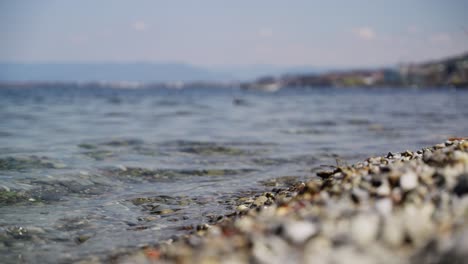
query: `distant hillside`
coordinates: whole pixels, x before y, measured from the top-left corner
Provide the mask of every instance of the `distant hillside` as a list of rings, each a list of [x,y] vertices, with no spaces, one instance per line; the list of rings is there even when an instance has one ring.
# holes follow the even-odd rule
[[[219,73],[190,65],[174,63],[161,64],[147,63],[32,63],[28,64],[24,63],[0,63],[0,81],[49,81],[72,82],[107,81],[118,82],[122,81],[143,82],[168,82],[181,81],[185,82],[198,81],[222,81],[232,79],[230,75],[226,73]]]
[[[271,75],[274,76],[288,74],[302,74],[321,73],[325,72],[340,69],[337,67],[332,68],[330,67],[315,67],[306,65],[300,66],[283,66],[263,64],[253,64],[251,65],[223,66],[214,67],[210,68],[213,72],[217,72],[225,74],[231,76],[236,80],[245,81],[251,81],[258,78],[262,76],[267,76]]]
[[[262,77],[252,82],[243,83],[242,87],[247,89],[276,90],[282,87],[380,87],[384,86],[397,87],[468,87],[468,53],[433,61],[420,63],[404,64],[397,67],[386,68],[364,69],[332,71],[321,73],[297,74],[289,74],[277,76],[271,75]]]

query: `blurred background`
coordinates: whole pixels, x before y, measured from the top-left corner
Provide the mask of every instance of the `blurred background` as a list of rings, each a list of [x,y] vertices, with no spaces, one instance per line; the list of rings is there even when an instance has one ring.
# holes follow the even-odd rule
[[[1,69],[0,80],[7,81],[24,80],[39,81],[142,81],[146,82],[187,81],[246,81],[266,75],[305,73],[320,73],[326,71],[386,67],[395,67],[401,64],[420,63],[461,55],[468,50],[468,22],[465,13],[468,7],[467,1],[457,0],[447,2],[435,1],[352,1],[344,3],[340,1],[296,1],[292,4],[281,1],[238,1],[230,3],[222,3],[218,1],[139,1],[133,4],[126,1],[47,1],[5,1],[0,4],[0,34],[2,41],[0,52]]]
[[[0,7],[0,255],[5,263],[31,262],[64,263],[86,259],[112,260],[114,256],[185,233],[198,224],[212,222],[235,208],[237,198],[313,178],[317,170],[357,162],[371,156],[417,149],[443,142],[449,137],[468,137],[468,32],[467,1],[404,0],[308,1],[137,1],[101,0],[25,1],[1,1]]]

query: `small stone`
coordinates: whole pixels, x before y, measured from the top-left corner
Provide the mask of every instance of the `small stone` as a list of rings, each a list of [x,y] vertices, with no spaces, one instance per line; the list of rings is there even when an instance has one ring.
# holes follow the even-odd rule
[[[351,196],[352,200],[356,203],[361,203],[367,200],[368,200],[369,194],[364,190],[360,188],[353,188],[353,189],[351,192]]]
[[[369,244],[374,241],[377,235],[379,227],[379,217],[375,214],[361,214],[352,219],[351,225],[351,234],[354,241],[361,246],[365,246]]]
[[[397,187],[392,190],[391,196],[393,203],[397,204],[401,202],[402,202],[403,196],[402,190],[398,187]]]
[[[389,216],[392,212],[393,208],[393,204],[391,199],[389,198],[383,198],[385,199],[380,199],[375,202],[375,207],[378,212],[382,215],[385,216]]]
[[[377,195],[382,196],[386,196],[390,195],[391,191],[390,185],[389,185],[388,181],[384,181],[376,190]]]
[[[44,234],[45,232],[46,231],[42,228],[34,226],[27,226],[26,229],[27,229],[29,233],[38,234]]]
[[[401,153],[402,156],[407,157],[412,157],[413,155],[413,153],[411,151],[407,150],[405,152]]]
[[[456,185],[453,190],[454,193],[460,197],[466,195],[468,192],[468,174],[464,174],[459,176],[458,181]]]
[[[161,218],[160,217],[159,215],[158,217],[152,216],[148,216],[144,217],[140,217],[139,216],[138,221],[142,221],[149,222],[154,221]]]
[[[152,212],[154,214],[161,215],[165,215],[174,213],[175,211],[171,209],[163,209],[161,210],[160,210]]]
[[[318,233],[318,227],[314,223],[303,221],[296,221],[294,222],[290,222],[284,225],[283,228],[284,236],[291,241],[296,244],[302,244],[310,238]]]
[[[53,162],[52,164],[51,162],[51,167],[55,169],[62,169],[67,167],[66,164],[58,162]]]
[[[243,212],[245,212],[249,210],[249,209],[250,208],[245,205],[242,204],[236,207],[236,211]]]
[[[447,146],[444,145],[446,144],[441,143],[436,145],[435,144],[434,149],[441,149]]]
[[[410,204],[404,207],[404,221],[405,229],[409,237],[414,245],[419,246],[426,244],[430,238],[433,234],[434,230],[434,225],[431,220],[431,217],[434,211],[434,208],[432,204],[427,204],[421,207],[417,207]]]
[[[196,228],[197,231],[206,230],[207,230],[211,227],[207,224],[199,224],[201,225],[197,225]]]
[[[278,216],[282,216],[286,215],[291,211],[288,207],[284,206],[280,206],[282,207],[278,207],[276,211],[276,213]]]
[[[81,235],[76,238],[76,242],[79,244],[81,244],[85,242],[91,238],[93,236],[89,235]]]
[[[255,225],[255,223],[253,219],[249,217],[245,217],[235,222],[235,226],[240,230],[243,232],[247,232],[245,233],[251,232],[251,231]]]
[[[458,151],[458,150],[453,152],[453,159],[459,162],[463,163],[468,164],[468,153],[466,152]]]
[[[404,241],[405,235],[404,237],[404,232],[403,225],[401,217],[397,216],[389,216],[385,218],[385,222],[383,226],[382,237],[383,241],[389,245],[395,247],[400,246]]]
[[[317,176],[323,179],[327,178],[333,175],[334,171],[327,170],[329,171],[320,171],[316,173]]]
[[[260,196],[258,197],[257,197],[253,203],[255,206],[259,207],[264,205],[266,201],[267,203],[268,199],[266,196]]]
[[[400,179],[399,184],[400,182],[400,187],[405,191],[409,191],[417,187],[418,185],[418,176],[413,172],[412,171],[408,171],[401,176]]]

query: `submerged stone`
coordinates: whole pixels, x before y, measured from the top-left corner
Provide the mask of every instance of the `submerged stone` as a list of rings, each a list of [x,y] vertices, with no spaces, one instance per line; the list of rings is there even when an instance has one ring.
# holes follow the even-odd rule
[[[77,237],[76,237],[75,241],[79,244],[81,244],[85,242],[91,238],[92,236],[93,235],[86,234],[85,235],[81,235]]]
[[[27,157],[12,157],[0,158],[0,170],[5,170],[18,171],[31,169],[50,168],[54,169],[58,169],[66,167],[66,165],[58,161],[50,159],[46,157],[29,156]]]
[[[290,186],[298,182],[299,177],[297,176],[284,176],[276,178],[260,181],[260,185],[261,184],[267,187],[289,186]]]
[[[151,180],[164,179],[169,178],[197,176],[213,176],[236,175],[248,173],[255,171],[256,170],[250,169],[195,169],[193,170],[189,169],[185,170],[163,169],[150,169],[135,167],[125,167],[125,169],[111,170],[108,172],[112,175],[123,177],[142,178],[140,179]]]
[[[196,146],[183,148],[179,151],[183,152],[200,155],[204,155],[208,156],[213,155],[245,155],[246,151],[237,148],[221,146],[213,145],[215,146]]]
[[[27,201],[29,200],[29,197],[22,192],[10,191],[9,191],[4,190],[0,191],[0,205],[5,205],[14,204]]]
[[[115,155],[112,151],[104,150],[92,150],[94,151],[90,151],[83,153],[85,155],[96,160],[102,160],[115,156]]]
[[[143,140],[137,139],[115,139],[101,144],[104,145],[108,146],[117,147],[128,146],[141,145],[144,143]]]
[[[79,148],[88,149],[96,149],[97,147],[96,145],[85,143],[80,144],[78,146]]]
[[[166,215],[171,214],[175,212],[173,209],[171,209],[167,208],[169,209],[165,209],[153,211],[152,210],[151,214],[164,215]]]

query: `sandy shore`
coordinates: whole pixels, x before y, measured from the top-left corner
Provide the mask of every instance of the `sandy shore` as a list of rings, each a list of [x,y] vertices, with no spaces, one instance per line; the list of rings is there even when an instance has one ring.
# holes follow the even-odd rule
[[[465,263],[468,256],[468,143],[466,139],[459,138],[414,152],[390,153],[383,157],[374,157],[350,166],[340,166],[328,171],[319,171],[316,179],[286,188],[273,188],[270,192],[238,199],[235,213],[222,217],[212,225],[202,224],[193,228],[192,234],[162,242],[157,246],[146,248],[128,255],[115,256],[107,261],[119,263],[360,263]]]

